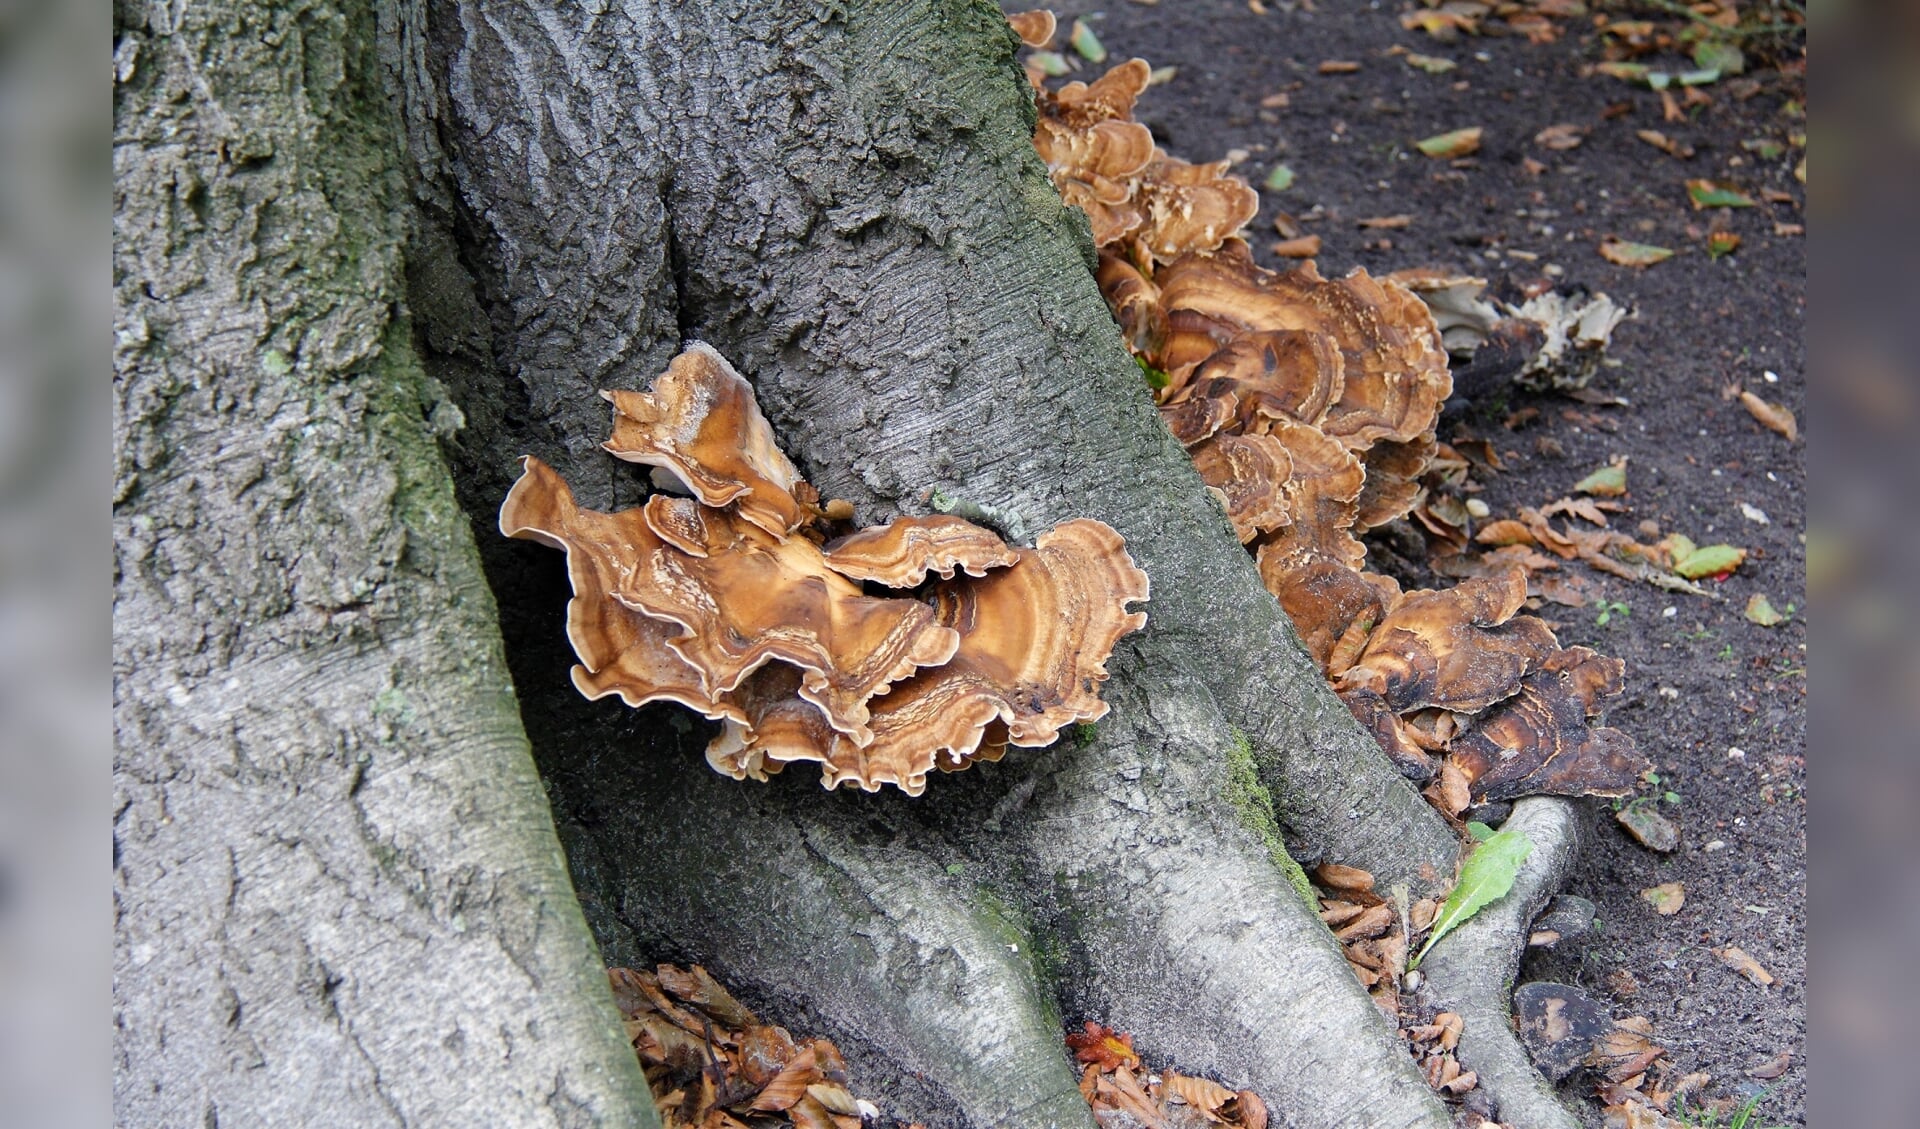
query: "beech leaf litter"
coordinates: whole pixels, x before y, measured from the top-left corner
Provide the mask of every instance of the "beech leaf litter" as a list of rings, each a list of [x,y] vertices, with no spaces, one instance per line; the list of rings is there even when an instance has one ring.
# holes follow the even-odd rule
[[[698,965],[687,968],[662,964],[654,972],[625,968],[609,969],[609,982],[628,1037],[637,1055],[665,1129],[861,1129],[877,1124],[880,1107],[852,1094],[845,1061],[836,1046],[827,1039],[795,1039],[786,1029],[762,1023]]]
[[[1236,1091],[1211,1080],[1171,1072],[1157,1073],[1146,1070],[1132,1048],[1130,1035],[1118,1033],[1089,1019],[1080,1031],[1068,1035],[1066,1041],[1081,1069],[1080,1089],[1100,1125],[1137,1127],[1141,1129],[1193,1129],[1205,1125],[1227,1126],[1231,1129],[1266,1129],[1269,1123],[1268,1109],[1258,1095],[1249,1090]]]

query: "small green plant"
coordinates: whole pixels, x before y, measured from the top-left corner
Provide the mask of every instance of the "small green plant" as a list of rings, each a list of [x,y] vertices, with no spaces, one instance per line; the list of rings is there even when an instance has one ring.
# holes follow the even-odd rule
[[[1688,1108],[1684,1094],[1678,1095],[1675,1104],[1674,1119],[1683,1125],[1698,1129],[1762,1129],[1752,1123],[1759,1107],[1770,1094],[1771,1090],[1763,1090],[1750,1098],[1733,1112],[1731,1118],[1723,1123],[1719,1113],[1704,1110],[1696,1111]],[[1770,1126],[1765,1129],[1784,1129],[1779,1126]]]
[[[1603,600],[1598,601],[1599,612],[1595,620],[1596,626],[1605,627],[1616,617],[1625,618],[1630,615],[1631,608],[1625,601]]]
[[[1728,642],[1715,656],[1723,662],[1731,662],[1735,660],[1734,646]]]

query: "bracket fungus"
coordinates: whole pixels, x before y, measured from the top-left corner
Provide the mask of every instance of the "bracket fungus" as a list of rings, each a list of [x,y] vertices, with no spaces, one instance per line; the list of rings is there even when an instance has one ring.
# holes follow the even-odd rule
[[[1593,357],[1622,313],[1601,295],[1587,301],[1500,308],[1484,298],[1481,279],[1427,270],[1377,278],[1360,269],[1330,280],[1309,260],[1284,273],[1259,267],[1238,232],[1253,218],[1258,195],[1222,163],[1191,164],[1168,157],[1131,132],[1133,107],[1151,72],[1134,59],[1091,83],[1074,82],[1050,93],[1035,76],[1040,113],[1035,140],[1066,200],[1087,209],[1100,256],[1097,279],[1129,347],[1155,379],[1160,414],[1224,509],[1311,654],[1355,715],[1406,775],[1424,782],[1439,773],[1453,798],[1466,780],[1475,799],[1506,798],[1536,792],[1616,794],[1631,787],[1644,763],[1625,734],[1591,725],[1611,663],[1579,648],[1563,651],[1543,620],[1517,614],[1529,594],[1524,570],[1495,567],[1451,590],[1403,592],[1393,579],[1368,571],[1364,533],[1411,515],[1454,551],[1469,535],[1458,487],[1468,463],[1435,435],[1441,406],[1455,393],[1449,354],[1502,368],[1503,379]],[[1099,135],[1126,130],[1126,160]],[[1511,338],[1510,365],[1491,347]],[[1435,801],[1453,818],[1464,804]]]
[[[1098,521],[1077,518],[1042,534],[1032,549],[1008,545],[990,530],[949,514],[909,517],[827,541],[828,510],[779,448],[744,379],[712,348],[693,342],[647,392],[613,392],[614,436],[606,448],[618,457],[656,467],[656,484],[686,487],[692,496],[654,494],[643,506],[609,514],[580,508],[558,473],[531,456],[501,509],[502,533],[566,550],[573,591],[567,629],[578,659],[573,682],[589,698],[617,695],[629,705],[675,701],[724,724],[707,753],[717,771],[761,780],[793,761],[819,761],[827,787],[849,782],[870,791],[890,783],[918,795],[931,769],[955,770],[977,759],[996,759],[1007,745],[1051,744],[1065,725],[1104,717],[1105,662],[1118,638],[1145,625],[1145,613],[1126,609],[1148,598],[1149,585],[1116,532]],[[865,583],[897,590],[895,595],[870,595]]]

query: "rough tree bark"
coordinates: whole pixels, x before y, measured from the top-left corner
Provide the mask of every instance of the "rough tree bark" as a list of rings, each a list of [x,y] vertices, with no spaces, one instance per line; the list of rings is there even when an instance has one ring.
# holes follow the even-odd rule
[[[1182,1066],[1260,1090],[1286,1125],[1442,1126],[1447,1120],[1287,876],[1288,854],[1350,862],[1421,892],[1452,877],[1455,841],[1332,697],[1145,396],[1092,281],[1084,219],[1062,207],[1029,145],[1032,108],[996,8],[959,0],[794,10],[746,5],[433,3],[367,10],[314,3],[262,15],[240,5],[116,9],[116,939],[117,1101],[124,1120],[161,1123],[329,1108],[370,1124],[465,1120],[625,1124],[652,1116],[607,1004],[506,686],[511,669],[587,922],[609,961],[702,958],[755,1002],[837,1038],[896,1108],[942,1125],[1090,1125],[1058,1041],[1061,1010],[1100,1015]],[[591,505],[631,504],[645,481],[596,451],[607,427],[597,388],[644,386],[688,337],[712,341],[748,375],[801,469],[870,520],[927,509],[934,488],[993,509],[1014,536],[1085,514],[1117,526],[1154,582],[1148,625],[1110,663],[1112,716],[1056,746],[934,782],[924,798],[823,794],[802,770],[762,787],[717,778],[697,756],[705,735],[670,711],[580,702],[566,682],[558,554],[499,541],[490,523],[519,452],[548,458]],[[498,621],[433,444],[439,435],[501,609]]]
[[[611,1009],[581,1004],[606,993],[519,723],[487,587],[430,428],[442,419],[396,307],[407,218],[398,139],[375,48],[395,31],[364,5],[219,3],[115,5],[114,820],[116,1123],[131,1125],[655,1125],[650,1099]]]

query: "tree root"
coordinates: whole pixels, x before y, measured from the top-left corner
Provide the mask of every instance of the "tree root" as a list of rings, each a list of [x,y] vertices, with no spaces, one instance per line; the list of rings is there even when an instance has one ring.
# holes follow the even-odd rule
[[[1031,148],[1031,105],[998,10],[977,3],[857,4],[828,21],[786,11],[638,3],[597,14],[591,35],[575,35],[572,7],[469,5],[429,33],[437,75],[470,76],[421,117],[454,146],[447,190],[469,225],[459,239],[498,332],[489,362],[446,375],[469,419],[502,421],[462,437],[469,509],[489,519],[499,500],[481,485],[527,450],[560,467],[588,467],[604,430],[595,389],[644,386],[685,335],[711,340],[740,366],[808,480],[869,518],[925,510],[935,489],[1037,527],[1089,515],[1117,527],[1154,584],[1147,629],[1109,663],[1111,716],[1073,738],[934,782],[923,799],[821,793],[803,770],[758,787],[717,778],[656,711],[577,701],[555,648],[565,584],[557,565],[530,584],[527,557],[489,551],[518,683],[584,906],[611,964],[698,959],[758,1010],[835,1040],[866,1087],[931,1125],[1089,1125],[1061,1040],[1060,1007],[1133,1029],[1143,1052],[1261,1094],[1281,1125],[1445,1127],[1448,1117],[1286,873],[1282,829],[1316,853],[1420,890],[1445,885],[1458,842],[1335,699],[1149,401],[1087,269],[1084,220],[1062,207]],[[541,67],[583,54],[576,84],[549,81]],[[468,325],[427,329],[449,342],[483,336]],[[558,120],[581,124],[584,140],[555,139]]]
[[[1508,895],[1479,912],[1436,945],[1420,966],[1426,979],[1423,991],[1441,1009],[1459,1013],[1466,1022],[1455,1055],[1463,1067],[1478,1074],[1478,1087],[1494,1101],[1499,1121],[1528,1129],[1578,1129],[1582,1122],[1562,1105],[1551,1086],[1535,1069],[1512,1029],[1511,1004],[1518,965],[1526,949],[1532,921],[1560,887],[1577,857],[1581,838],[1579,814],[1574,801],[1544,796],[1519,800],[1502,828],[1522,831],[1535,844]]]

